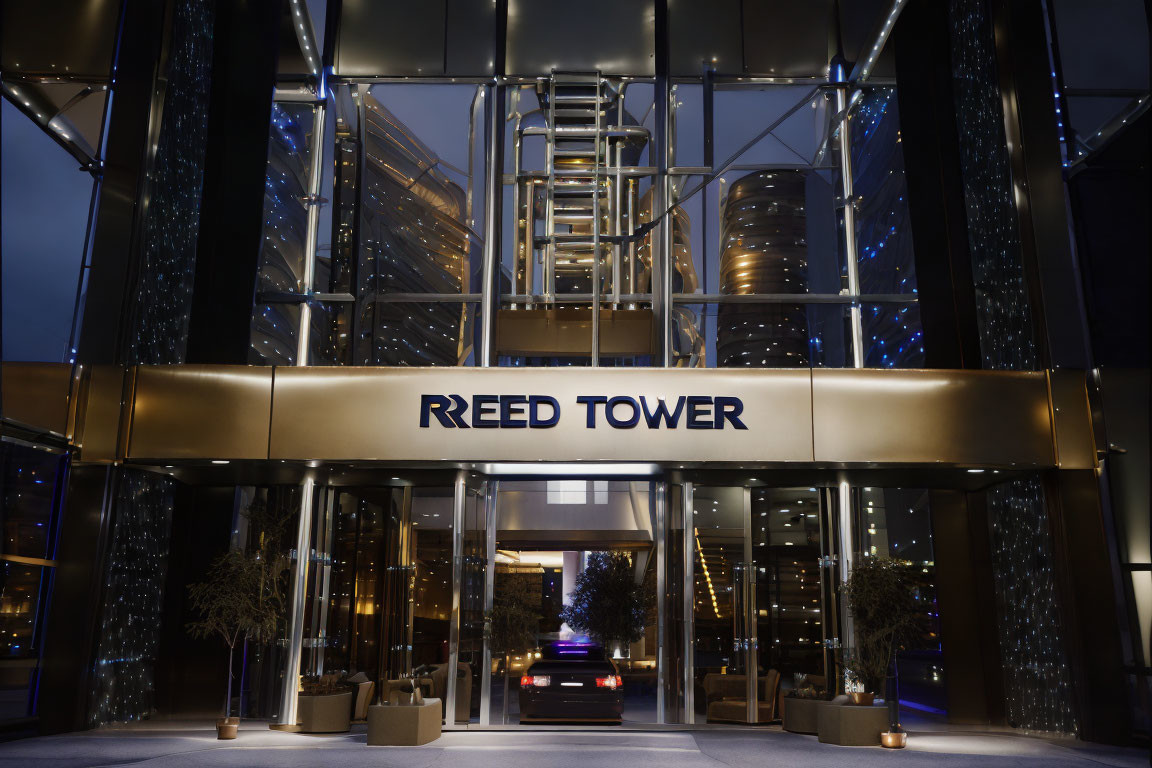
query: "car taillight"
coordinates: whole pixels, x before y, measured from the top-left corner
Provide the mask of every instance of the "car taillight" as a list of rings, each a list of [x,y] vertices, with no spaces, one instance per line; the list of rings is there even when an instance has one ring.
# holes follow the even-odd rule
[[[522,675],[520,683],[521,687],[548,687],[550,684],[550,676],[544,675]]]
[[[596,679],[596,683],[597,687],[615,689],[622,686],[622,678],[618,675],[610,675],[610,676]]]

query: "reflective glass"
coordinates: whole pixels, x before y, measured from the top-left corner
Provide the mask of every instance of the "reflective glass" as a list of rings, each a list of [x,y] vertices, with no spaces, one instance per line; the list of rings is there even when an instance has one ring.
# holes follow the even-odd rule
[[[759,655],[757,667],[762,688],[761,702],[768,703],[781,677],[791,681],[794,674],[823,675],[821,577],[818,560],[821,555],[821,544],[818,493],[815,488],[753,488],[751,493],[753,562],[756,569],[756,614]]]
[[[307,245],[308,217],[307,197],[310,189],[312,134],[315,127],[315,108],[309,104],[273,102],[270,129],[268,158],[264,205],[264,227],[257,292],[298,292],[304,287],[306,279],[304,272]]]
[[[3,478],[0,512],[3,539],[0,543],[0,553],[26,557],[52,559],[53,555],[50,536],[55,499],[57,475],[62,459],[58,455],[5,442],[0,444],[0,468]]]
[[[471,302],[417,302],[362,299],[358,306],[354,359],[356,365],[419,366],[468,366],[474,364],[479,325],[475,322],[479,305]]]
[[[871,368],[916,368],[924,366],[924,344],[918,303],[897,304],[888,303],[884,304],[863,304],[862,317],[864,348],[864,366]]]
[[[253,315],[251,344],[249,352],[249,363],[255,365],[295,365],[297,350],[297,336],[300,320],[300,305],[287,303],[256,304]]]
[[[847,304],[824,304],[739,302],[677,305],[673,312],[673,358],[678,367],[843,367],[851,364]]]
[[[911,567],[917,606],[918,638],[897,653],[897,667],[902,707],[941,715],[947,708],[944,661],[940,637],[940,623],[935,584],[936,573],[928,490],[865,487],[860,490],[858,517],[862,551],[865,556],[888,557],[905,562]]]

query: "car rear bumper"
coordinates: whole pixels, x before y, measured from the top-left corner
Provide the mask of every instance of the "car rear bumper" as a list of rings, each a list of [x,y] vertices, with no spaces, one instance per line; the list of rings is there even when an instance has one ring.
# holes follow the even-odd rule
[[[566,721],[573,720],[619,722],[622,718],[623,703],[621,694],[615,692],[605,693],[586,693],[574,694],[564,691],[541,691],[529,692],[521,689],[520,696],[520,721]]]

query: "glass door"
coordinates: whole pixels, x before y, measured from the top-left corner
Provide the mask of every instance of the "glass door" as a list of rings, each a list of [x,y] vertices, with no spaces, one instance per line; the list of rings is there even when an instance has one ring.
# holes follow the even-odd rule
[[[748,612],[754,600],[749,531],[750,521],[748,489],[742,487],[694,486],[691,493],[692,527],[690,556],[692,563],[692,670],[693,682],[691,719],[695,722],[749,722],[749,712],[755,705],[755,676],[749,677],[750,648],[754,647],[753,622],[748,621]]]
[[[823,685],[825,602],[821,569],[821,496],[816,488],[731,487],[686,485],[684,507],[691,510],[690,531],[685,528],[686,578],[691,587],[691,626],[683,631],[691,638],[690,653],[685,662],[692,685],[685,693],[686,722],[725,722],[764,724],[780,718],[780,689],[811,683]]]

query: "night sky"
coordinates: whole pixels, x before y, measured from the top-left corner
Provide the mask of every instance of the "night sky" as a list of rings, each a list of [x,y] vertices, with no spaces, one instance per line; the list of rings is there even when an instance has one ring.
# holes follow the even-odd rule
[[[79,170],[77,161],[7,101],[3,99],[0,128],[2,139],[2,161],[3,360],[64,361],[71,324],[93,177]]]

